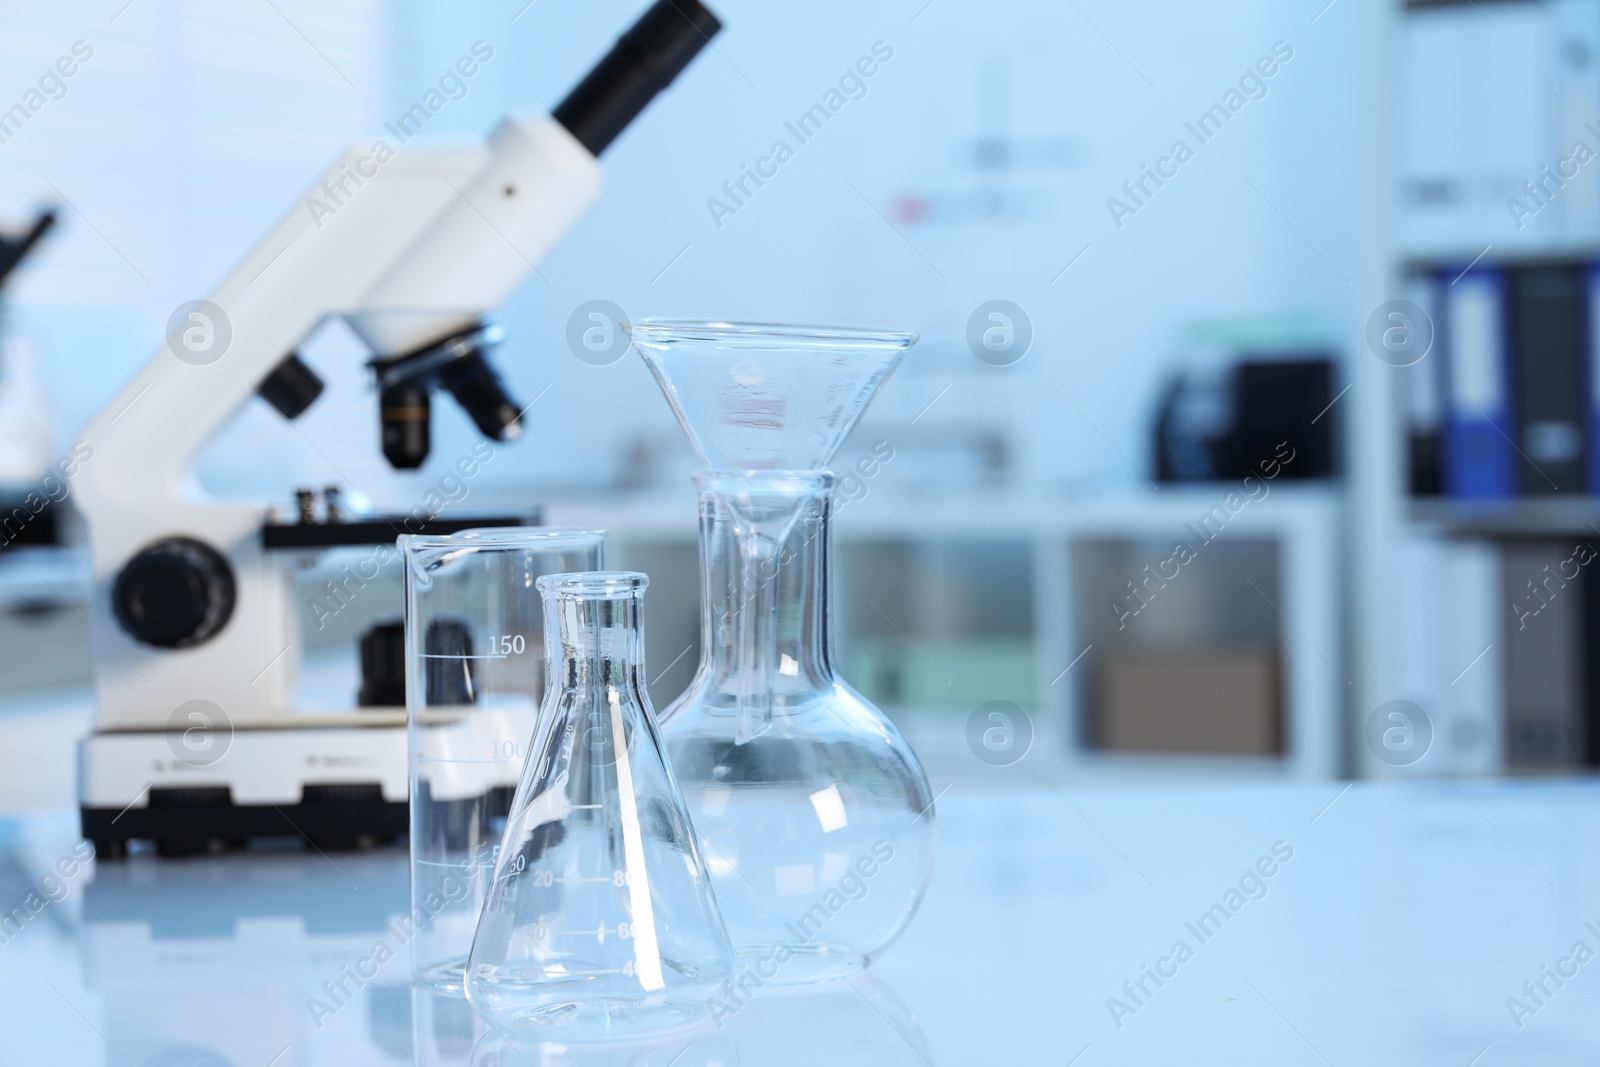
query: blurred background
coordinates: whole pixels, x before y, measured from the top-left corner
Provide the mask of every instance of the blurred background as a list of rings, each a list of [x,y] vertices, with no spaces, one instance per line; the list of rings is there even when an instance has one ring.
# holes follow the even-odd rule
[[[902,2],[777,4],[721,0],[725,32],[679,84],[609,150],[601,202],[495,317],[509,334],[496,361],[527,412],[525,433],[464,482],[451,469],[480,437],[457,408],[436,406],[432,459],[412,473],[385,464],[364,348],[335,323],[300,351],[328,389],[292,427],[254,399],[208,449],[196,472],[206,492],[294,507],[302,486],[401,512],[442,493],[445,517],[539,507],[546,523],[606,526],[610,564],[648,570],[648,667],[658,708],[686,686],[699,655],[694,458],[640,358],[598,362],[570,341],[599,301],[620,315],[882,325],[923,334],[844,449],[834,595],[841,674],[903,724],[936,782],[1586,773],[1600,760],[1600,591],[1590,592],[1590,538],[1600,543],[1600,392],[1591,302],[1600,220],[1600,0],[1403,4],[1389,0],[1184,4]],[[550,107],[638,11],[634,0],[109,2],[6,6],[0,107],[26,105],[0,118],[0,225],[15,246],[47,209],[57,218],[5,280],[0,391],[0,515],[17,516],[0,551],[0,695],[7,806],[70,806],[73,738],[87,729],[92,629],[69,484],[48,479],[83,427],[155,349],[174,307],[204,296],[346,145],[377,141],[463,54],[491,52],[416,143],[482,138],[507,110]],[[337,707],[358,687],[357,636],[401,609],[398,563],[349,609],[327,619],[325,590],[351,559],[330,552],[302,570],[307,692]],[[33,107],[24,95],[67,54],[76,68]],[[749,176],[780,142],[789,152],[759,185]],[[830,118],[801,137],[794,124],[820,102]]]

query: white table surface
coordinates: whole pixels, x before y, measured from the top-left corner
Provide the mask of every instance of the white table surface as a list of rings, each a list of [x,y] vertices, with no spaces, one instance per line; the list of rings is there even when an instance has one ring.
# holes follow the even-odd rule
[[[879,1065],[1390,1064],[1487,1067],[1600,1062],[1600,957],[1581,966],[1570,955],[1578,941],[1600,952],[1600,783],[1564,782],[1271,785],[948,791],[939,802],[940,857],[927,901],[907,934],[867,976],[801,997],[762,993],[721,1034],[651,1050],[503,1049],[481,1044],[466,1005],[411,990],[404,952],[319,1027],[308,1000],[369,948],[406,903],[406,861],[398,849],[364,855],[284,853],[167,862],[145,856],[88,867],[0,947],[0,1063],[288,1067],[299,1064],[504,1063],[751,1067]],[[76,841],[74,817],[63,812],[0,821],[0,907],[14,908]],[[1204,943],[1188,927],[1279,842],[1294,854]],[[1193,953],[1159,988],[1148,977],[1137,1005],[1122,989],[1182,940]],[[1558,987],[1540,968],[1578,970]],[[1543,978],[1548,993],[1535,1002],[1522,987]],[[1108,999],[1138,1008],[1114,1021]],[[1533,1009],[1513,1019],[1509,997]]]

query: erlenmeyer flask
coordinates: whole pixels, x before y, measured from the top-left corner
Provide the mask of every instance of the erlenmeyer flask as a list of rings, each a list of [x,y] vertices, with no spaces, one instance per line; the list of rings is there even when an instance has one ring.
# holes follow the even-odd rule
[[[467,967],[467,996],[492,1024],[509,1031],[546,1030],[555,1040],[580,1040],[671,1028],[703,1017],[717,989],[732,976],[732,953],[688,816],[661,746],[643,685],[640,605],[647,578],[634,572],[590,572],[539,577],[537,586],[545,601],[546,689],[535,737],[516,794]]]

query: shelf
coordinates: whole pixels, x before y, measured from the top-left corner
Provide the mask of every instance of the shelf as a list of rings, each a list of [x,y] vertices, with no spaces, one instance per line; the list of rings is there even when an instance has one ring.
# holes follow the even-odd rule
[[[1437,499],[1410,501],[1407,514],[1412,523],[1433,527],[1446,535],[1516,538],[1531,537],[1600,536],[1600,498],[1570,496],[1476,501]]]
[[[926,538],[931,530],[957,537],[1008,536],[1080,537],[1113,536],[1165,538],[1176,535],[1224,503],[1231,492],[1244,499],[1237,482],[1219,482],[1168,488],[1153,492],[1027,496],[1010,490],[974,491],[937,495],[887,485],[870,487],[865,499],[835,507],[835,537],[850,539],[903,535]],[[547,524],[605,527],[614,538],[695,539],[698,515],[692,485],[678,490],[663,489],[624,500],[587,496],[546,495],[539,497]],[[1338,482],[1294,483],[1274,484],[1265,497],[1246,504],[1230,516],[1227,526],[1232,531],[1276,532],[1335,522],[1343,491]]]
[[[1600,244],[1592,235],[1563,238],[1525,237],[1502,238],[1494,242],[1482,241],[1477,243],[1443,245],[1406,249],[1398,264],[1405,273],[1418,273],[1444,269],[1453,272],[1464,270],[1469,263],[1481,268],[1498,268],[1562,264],[1577,261],[1600,259]]]
[[[983,699],[1014,699],[1031,686],[1013,672],[1031,670],[1032,717],[1042,739],[1047,728],[1059,733],[1055,755],[1039,763],[1109,780],[1127,772],[1159,778],[1179,766],[1201,774],[1328,778],[1338,774],[1343,699],[1347,688],[1338,605],[1345,578],[1339,546],[1344,517],[1344,486],[1338,482],[1274,482],[1266,496],[1246,502],[1241,482],[1219,482],[1124,493],[979,491],[922,494],[887,482],[870,484],[865,498],[839,508],[834,533],[842,553],[885,541],[998,540],[1023,543],[1032,561],[1031,656],[972,658],[972,673],[1009,672],[986,692],[963,691],[962,703],[940,713],[961,723]],[[1153,558],[1143,550],[1189,540],[1208,561],[1219,551],[1191,528],[1219,507],[1229,515],[1220,537],[1230,542],[1271,540],[1279,581],[1270,601],[1254,603],[1265,594],[1240,581],[1238,594],[1272,619],[1283,675],[1285,750],[1281,755],[1254,757],[1101,752],[1076,741],[1082,695],[1070,670],[1097,638],[1081,634],[1072,609],[1083,590],[1074,588],[1073,556],[1100,541],[1145,542],[1138,561]],[[650,655],[665,663],[694,642],[698,589],[692,555],[697,517],[693,487],[685,484],[618,499],[582,494],[541,494],[540,501],[550,524],[605,527],[609,533],[608,553],[636,562],[640,552],[658,552],[644,569],[661,571]],[[937,637],[906,627],[910,634],[880,635],[910,644],[904,657],[913,666],[932,658],[948,676],[954,669]],[[836,624],[851,645],[852,611],[872,615],[855,591],[843,588]],[[676,574],[660,552],[664,545],[679,545],[688,577]],[[975,762],[958,732],[946,765]],[[870,672],[870,658],[856,658],[849,669]],[[915,685],[903,700],[926,695]]]

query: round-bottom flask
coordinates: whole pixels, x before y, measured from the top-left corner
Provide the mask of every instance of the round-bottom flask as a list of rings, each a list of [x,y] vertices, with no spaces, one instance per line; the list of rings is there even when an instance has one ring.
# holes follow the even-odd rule
[[[931,873],[935,849],[933,801],[921,764],[891,721],[834,674],[828,597],[832,474],[824,471],[701,472],[695,476],[701,494],[702,660],[689,689],[662,714],[662,734],[697,831],[730,939],[756,981],[789,984],[829,979],[870,964],[903,932],[920,903]]]

